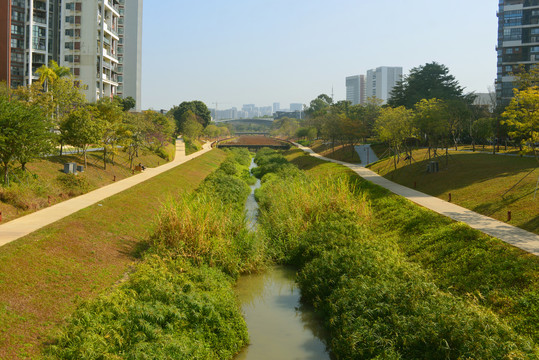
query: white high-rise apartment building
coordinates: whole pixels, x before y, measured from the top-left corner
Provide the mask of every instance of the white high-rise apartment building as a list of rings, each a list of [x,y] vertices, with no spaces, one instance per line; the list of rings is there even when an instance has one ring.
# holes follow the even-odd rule
[[[69,67],[74,75],[86,88],[85,92],[88,101],[92,102],[102,98],[107,98],[117,95],[124,97],[132,96],[136,101],[136,106],[135,110],[140,111],[141,96],[141,72],[142,16],[143,0],[79,0],[77,1],[67,1],[62,4],[62,13],[61,17],[63,24],[60,43],[61,51],[60,55],[61,65]]]
[[[62,4],[63,31],[61,35],[61,53],[60,57],[62,65],[69,67],[74,75],[85,87],[85,93],[88,101],[92,102],[98,99],[116,95],[119,83],[117,74],[119,62],[118,57],[118,45],[119,41],[118,26],[120,17],[118,0],[103,0],[89,1],[82,1],[66,2]]]
[[[119,0],[119,8],[121,17],[119,20],[119,29],[120,41],[118,46],[119,58],[120,64],[118,68],[118,95],[122,97],[133,97],[136,101],[135,111],[141,111],[141,80],[142,58],[142,28],[143,0]]]
[[[403,71],[402,67],[378,67],[378,68],[367,71],[366,88],[366,97],[375,97],[382,100],[384,105],[387,101],[393,88],[402,78]]]
[[[351,102],[352,105],[365,104],[366,100],[365,93],[366,89],[365,88],[365,75],[357,75],[355,76],[346,77],[346,100]]]

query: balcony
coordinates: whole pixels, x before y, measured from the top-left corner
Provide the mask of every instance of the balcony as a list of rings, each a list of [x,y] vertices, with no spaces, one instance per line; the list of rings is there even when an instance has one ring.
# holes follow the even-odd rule
[[[105,5],[114,10],[117,14],[118,16],[119,14],[119,9],[118,5],[113,4],[112,1],[108,0],[105,0]]]
[[[42,24],[46,25],[47,23],[47,22],[46,18],[38,17],[39,16],[34,16],[33,18],[33,22],[36,23]]]

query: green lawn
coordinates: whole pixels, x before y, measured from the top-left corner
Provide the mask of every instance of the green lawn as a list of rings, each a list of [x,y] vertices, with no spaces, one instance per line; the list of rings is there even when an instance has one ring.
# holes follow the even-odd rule
[[[347,145],[336,145],[333,149],[330,144],[326,144],[323,140],[316,140],[310,145],[311,149],[322,156],[336,160],[357,164],[361,163],[360,157],[355,150],[353,146]]]
[[[534,194],[539,175],[538,162],[532,158],[449,151],[449,158],[443,157],[438,158],[440,170],[438,173],[425,173],[428,160],[427,150],[423,149],[413,152],[413,163],[400,161],[395,170],[393,158],[383,160],[370,166],[372,170],[391,180],[408,187],[415,188],[419,191],[447,200],[450,192],[452,202],[477,212],[503,221],[507,221],[508,210],[512,215],[511,224],[535,233],[539,234],[539,194],[534,200]]]
[[[102,151],[88,153],[88,165],[83,173],[79,173],[74,181],[83,186],[70,186],[62,183],[58,180],[66,177],[62,171],[65,163],[74,162],[80,165],[84,165],[84,157],[80,154],[73,154],[61,156],[53,156],[27,163],[27,173],[16,172],[12,177],[12,186],[7,188],[0,187],[0,210],[2,214],[2,222],[6,222],[48,206],[62,201],[109,184],[115,180],[118,181],[133,175],[127,154],[121,151],[116,155],[114,163],[108,163],[106,171],[103,167]],[[145,167],[155,167],[168,162],[151,151],[141,150],[138,157],[134,160],[134,164],[142,163]],[[175,154],[175,147],[172,143],[163,150],[169,156]]]
[[[214,150],[143,183],[74,214],[28,236],[0,248],[0,337],[0,359],[34,358],[40,353],[42,346],[50,340],[54,330],[64,323],[66,317],[70,315],[81,300],[92,298],[119,282],[129,270],[148,237],[162,201],[178,193],[195,189],[202,180],[219,166],[226,156],[222,151]]]

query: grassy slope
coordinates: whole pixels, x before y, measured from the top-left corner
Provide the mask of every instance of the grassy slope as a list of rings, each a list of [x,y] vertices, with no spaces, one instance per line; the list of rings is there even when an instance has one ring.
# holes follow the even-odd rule
[[[147,239],[149,231],[162,201],[177,192],[193,190],[209,174],[216,169],[225,156],[221,151],[213,151],[176,168],[103,201],[100,205],[96,204],[15,242],[0,248],[0,332],[0,358],[7,359],[35,357],[41,347],[50,337],[51,331],[63,323],[65,317],[72,313],[79,298],[92,298],[121,279],[136,259],[137,248]]]
[[[12,204],[0,201],[0,211],[2,211],[2,222],[6,222],[48,206],[48,199],[50,195],[51,205],[63,201],[73,196],[56,181],[57,177],[62,174],[63,164],[71,162],[84,165],[83,155],[72,154],[74,155],[55,156],[35,161],[27,164],[29,172],[37,176],[36,180],[22,180],[23,184],[15,195],[20,206],[16,207]],[[107,170],[103,170],[102,152],[90,152],[88,156],[88,166],[84,173],[77,175],[85,178],[89,185],[89,191],[112,183],[115,176],[118,181],[130,176],[132,172],[129,168],[129,162],[125,153],[121,152],[115,157],[115,165],[107,164]],[[135,159],[134,164],[142,163],[147,167],[155,167],[163,164],[167,161],[150,152],[140,152],[139,157]],[[174,155],[175,149],[174,144],[169,144],[164,152]]]
[[[512,220],[508,223],[539,234],[539,207],[533,197],[539,173],[537,161],[532,158],[513,157],[461,152],[450,152],[449,162],[446,166],[445,158],[439,158],[440,172],[435,174],[427,174],[425,170],[428,160],[425,150],[414,151],[415,162],[411,165],[406,165],[401,161],[395,171],[392,159],[381,161],[371,166],[372,170],[389,179],[403,185],[413,188],[415,182],[419,191],[438,197],[444,200],[448,200],[448,194],[451,193],[453,202],[466,208],[502,221],[507,221],[507,211],[512,211]],[[504,193],[508,191],[533,169],[537,169],[528,176],[506,195],[502,197]]]
[[[473,298],[509,321],[517,331],[539,341],[539,258],[489,236],[416,205],[405,199],[360,178],[348,168],[304,155],[300,150],[292,150],[286,155],[290,161],[314,176],[344,176],[353,179],[370,200],[373,213],[372,226],[385,236],[394,238],[409,258],[418,263],[433,274],[433,278],[442,289],[460,296]]]
[[[347,145],[345,146],[341,145],[335,146],[335,149],[332,149],[331,145],[325,145],[323,141],[317,140],[312,143],[310,147],[316,152],[326,157],[337,160],[357,164],[361,163],[359,156],[353,147]]]

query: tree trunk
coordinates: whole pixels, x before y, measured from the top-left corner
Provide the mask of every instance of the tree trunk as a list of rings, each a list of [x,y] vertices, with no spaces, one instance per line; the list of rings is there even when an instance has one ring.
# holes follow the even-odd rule
[[[60,142],[60,156],[64,155],[63,154],[63,142]]]
[[[472,140],[472,151],[475,152],[475,140]]]
[[[4,162],[4,183],[7,187],[9,185],[8,172],[9,171],[8,164],[5,164]]]
[[[26,163],[28,162],[21,162],[21,168],[23,172],[26,171]]]
[[[107,168],[106,165],[106,161],[107,155],[106,144],[103,148],[103,156],[104,166],[104,170],[108,169]]]

